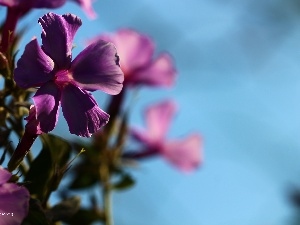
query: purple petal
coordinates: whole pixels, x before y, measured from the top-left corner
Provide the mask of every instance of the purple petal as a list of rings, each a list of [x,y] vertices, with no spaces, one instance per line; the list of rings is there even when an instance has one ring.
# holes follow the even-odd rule
[[[26,45],[25,49],[23,54],[17,63],[17,67],[14,71],[14,79],[18,86],[23,88],[36,87],[40,86],[51,79],[53,75],[51,73],[54,67],[54,63],[43,51],[38,44],[37,40],[34,39]]]
[[[38,21],[43,28],[42,35],[43,50],[54,60],[55,64],[57,64],[59,69],[68,69],[71,61],[72,55],[72,44],[74,36],[76,32],[82,23],[80,19],[76,16],[71,14],[67,14],[62,16],[52,13],[48,13],[41,17]]]
[[[29,200],[30,196],[29,193],[26,188],[17,185],[13,183],[7,183],[0,186],[0,224],[7,225],[20,225],[28,213],[29,205]]]
[[[125,81],[127,82],[128,80],[128,84],[135,85],[142,85],[140,84],[151,86],[164,86],[169,87],[173,85],[175,80],[176,74],[176,70],[173,65],[171,58],[168,54],[161,54],[157,59],[150,64],[144,68],[137,71]]]
[[[63,5],[66,1],[67,0],[33,0],[27,1],[29,0],[0,0],[0,5],[3,5],[9,7],[16,7],[29,8],[27,9],[34,8],[57,8]]]
[[[25,118],[23,119],[27,120],[27,123],[25,127],[27,132],[32,135],[39,135],[43,133],[40,127],[40,121],[37,120],[36,107],[33,105],[31,105],[29,113],[29,115]]]
[[[7,182],[11,177],[12,176],[10,172],[5,169],[1,166],[0,167],[0,185],[1,185]]]
[[[33,98],[35,105],[36,109],[37,119],[40,123],[40,130],[45,133],[47,133],[53,130],[57,122],[58,116],[58,108],[60,104],[61,94],[61,92],[57,86],[51,81],[52,82],[48,82],[39,88],[39,89],[36,93]]]
[[[14,7],[19,5],[20,4],[20,0],[0,0],[0,5],[6,6],[9,7]]]
[[[125,74],[125,79],[132,74],[135,70],[145,66],[150,63],[154,50],[154,44],[150,38],[135,31],[130,29],[121,29],[114,35],[108,36],[110,35],[105,35],[99,36],[99,39],[110,41],[114,43],[118,51],[118,55],[120,56],[120,61],[121,67]]]
[[[202,161],[203,156],[202,155],[201,147],[202,143],[201,137],[197,134],[194,134],[183,140],[174,140],[166,143],[161,153],[165,156],[167,160],[171,162],[174,165],[183,171],[188,172],[189,172],[197,168]]]
[[[148,147],[148,146],[152,146],[156,140],[152,138],[149,134],[149,132],[143,129],[132,127],[134,128],[130,128],[129,131],[130,136],[135,140]]]
[[[80,5],[90,19],[94,19],[98,16],[97,15],[93,9],[92,6],[92,1],[90,0],[72,0],[75,2]]]
[[[161,141],[164,139],[171,122],[172,118],[174,115],[176,111],[176,106],[175,102],[170,100],[167,100],[152,106],[146,109],[145,116],[145,118],[148,130],[149,136],[150,137],[154,140],[159,141],[157,140]]]
[[[101,90],[109,94],[118,94],[122,90],[124,77],[123,73],[120,68],[118,64],[118,59],[116,50],[113,44],[105,41],[99,40],[86,48],[75,58],[73,62],[70,70],[73,75],[74,80],[77,82],[77,85],[84,89],[93,90]]]
[[[87,92],[69,83],[63,90],[62,97],[62,110],[69,127],[70,133],[75,134],[79,136],[90,137],[92,133],[96,132],[103,126],[107,123],[109,119],[109,115],[100,109],[97,104],[94,98]]]
[[[34,8],[57,8],[65,4],[66,0],[34,0],[33,3],[32,2]],[[25,2],[24,0],[23,2]]]

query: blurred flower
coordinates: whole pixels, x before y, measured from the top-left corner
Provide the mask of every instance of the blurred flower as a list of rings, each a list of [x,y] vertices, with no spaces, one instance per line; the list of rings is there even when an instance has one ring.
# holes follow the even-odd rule
[[[66,0],[0,0],[0,6],[2,5],[7,7],[7,13],[6,17],[5,22],[2,29],[2,39],[0,43],[0,51],[4,53],[8,50],[15,34],[15,30],[19,19],[28,13],[31,9],[38,8],[58,8],[65,4]],[[96,14],[92,7],[91,0],[71,0],[80,5],[86,13],[88,17],[92,19],[96,18]]]
[[[18,9],[18,11],[25,13],[31,9],[34,8],[57,8],[63,5],[66,1],[67,0],[0,0],[0,5],[6,6],[10,8]]]
[[[24,219],[27,215],[29,207],[29,201],[30,195],[28,191],[25,187],[19,186],[17,184],[8,182],[11,177],[11,173],[6,170],[0,166],[0,224],[7,225],[20,225]]]
[[[155,47],[153,41],[147,36],[130,29],[121,29],[112,35],[106,34],[96,37],[93,41],[102,39],[114,43],[118,51],[120,58],[120,64],[125,76],[124,85],[135,86],[139,85],[156,86],[165,86],[167,87],[172,86],[175,80],[176,72],[171,58],[169,54],[165,53],[160,54],[158,57],[154,58],[153,57]]]
[[[71,133],[81,136],[89,137],[93,133],[97,131],[108,122],[109,115],[99,108],[95,100],[88,91],[101,90],[112,95],[118,94],[122,89],[124,76],[118,64],[118,58],[115,47],[110,43],[100,40],[90,45],[86,48],[71,62],[72,56],[72,44],[73,38],[77,30],[81,25],[81,20],[77,16],[70,14],[63,15],[61,16],[53,13],[49,13],[38,19],[43,29],[42,34],[42,49],[35,38],[25,46],[25,51],[17,63],[17,67],[14,72],[14,79],[21,88],[40,87],[37,91],[33,98],[35,105],[36,113],[36,117],[39,122],[40,130],[45,133],[53,130],[57,122],[59,105],[62,104],[62,110],[68,124]]]
[[[92,0],[71,0],[73,1],[80,5],[85,12],[89,18],[94,19],[98,16],[97,15],[93,9],[92,6]]]
[[[60,7],[65,4],[66,0],[0,0],[0,5],[6,6],[7,7],[12,8],[16,11],[14,12],[18,12],[22,15],[26,14],[28,11],[34,8],[56,8]],[[97,14],[93,11],[92,7],[91,0],[71,0],[73,1],[80,5],[90,18],[95,18]]]
[[[147,156],[151,156],[159,154],[163,155],[167,160],[180,169],[184,171],[190,171],[198,167],[202,160],[201,148],[202,142],[201,138],[199,134],[193,134],[188,137],[184,139],[178,140],[166,140],[166,134],[169,128],[171,120],[176,110],[176,104],[172,101],[168,100],[152,106],[147,109],[145,115],[147,130],[132,129],[131,134],[134,139],[141,143],[145,146],[145,150],[138,152],[134,153],[130,153],[130,156],[134,158],[142,158]]]

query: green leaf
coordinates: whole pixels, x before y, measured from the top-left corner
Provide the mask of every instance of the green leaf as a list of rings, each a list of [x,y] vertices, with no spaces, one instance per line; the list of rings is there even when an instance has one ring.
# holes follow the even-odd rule
[[[36,224],[41,225],[50,225],[50,222],[48,221],[44,212],[39,201],[31,198],[29,202],[29,212],[27,216],[24,220],[22,224],[23,225],[32,225]]]
[[[120,179],[117,183],[113,184],[112,188],[118,190],[122,190],[127,189],[133,186],[135,183],[134,179],[128,174],[122,174]]]
[[[54,222],[62,220],[66,220],[71,218],[80,208],[80,198],[77,196],[75,196],[64,200],[58,204],[54,206],[49,210],[46,213],[49,219],[50,217],[51,219],[51,221]]]
[[[48,134],[44,134],[40,136],[42,143],[43,147],[40,153],[32,163],[28,172],[24,180],[29,183],[27,187],[31,194],[37,198],[42,202],[46,202],[52,191],[56,190],[67,168],[67,163],[69,159],[71,151],[71,147],[69,143],[65,140],[57,136]]]
[[[74,189],[73,190],[86,188],[95,185],[97,183],[98,179],[97,177],[89,174],[78,174],[72,182],[70,186],[70,189]]]
[[[80,209],[73,217],[67,220],[64,220],[62,221],[68,223],[66,224],[77,225],[89,225],[96,221],[102,221],[104,220],[104,216],[103,213],[98,210],[94,209]]]

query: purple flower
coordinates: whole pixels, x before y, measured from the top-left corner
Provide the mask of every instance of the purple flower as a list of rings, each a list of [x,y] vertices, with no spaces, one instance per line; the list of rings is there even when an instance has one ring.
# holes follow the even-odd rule
[[[149,156],[159,154],[163,155],[167,160],[180,169],[184,171],[190,171],[198,167],[202,160],[202,155],[201,150],[202,146],[202,142],[201,138],[199,134],[193,134],[188,137],[184,139],[178,140],[166,140],[166,134],[170,125],[171,120],[176,110],[176,104],[172,101],[165,101],[158,104],[152,106],[147,109],[145,115],[147,130],[132,129],[131,134],[134,139],[141,143],[145,146],[145,150],[141,152],[132,155],[136,158],[141,158],[145,156]]]
[[[25,10],[25,9],[28,10],[32,8],[57,8],[63,5],[66,1],[67,0],[0,0],[0,5],[6,6],[12,8],[17,8]]]
[[[165,53],[160,54],[157,58],[153,58],[155,47],[153,41],[147,36],[130,29],[121,29],[113,35],[101,35],[94,39],[95,40],[103,39],[102,40],[113,42],[118,50],[119,55],[122,60],[121,63],[121,67],[124,73],[125,77],[124,85],[132,86],[140,85],[155,86],[172,86],[175,80],[176,72],[171,58],[169,54]]]
[[[27,215],[29,207],[29,200],[30,196],[28,191],[25,187],[19,186],[14,183],[8,183],[8,181],[11,177],[11,173],[6,170],[0,166],[0,224],[7,225],[20,225],[24,219]]]
[[[95,100],[88,91],[101,90],[109,94],[115,95],[122,91],[124,76],[118,64],[119,59],[113,44],[100,40],[90,45],[86,48],[72,61],[72,43],[74,35],[81,24],[81,20],[77,16],[70,14],[60,16],[53,13],[48,13],[38,20],[43,29],[42,34],[42,46],[41,48],[35,38],[25,46],[25,51],[17,63],[17,67],[14,72],[14,79],[21,88],[40,87],[37,91],[33,98],[36,110],[36,117],[39,122],[40,130],[45,133],[53,130],[57,122],[58,116],[58,110],[61,103],[64,118],[65,117],[71,133],[81,136],[89,137],[93,133],[97,131],[108,122],[109,115],[99,108]]]
[[[24,15],[25,14],[30,10],[33,8],[56,8],[60,7],[65,4],[66,0],[0,0],[0,5],[6,6],[10,8],[18,9],[17,11]],[[71,0],[74,2],[80,5],[82,8],[90,18],[94,18],[96,17],[96,13],[94,11],[92,7],[92,1],[90,0]]]

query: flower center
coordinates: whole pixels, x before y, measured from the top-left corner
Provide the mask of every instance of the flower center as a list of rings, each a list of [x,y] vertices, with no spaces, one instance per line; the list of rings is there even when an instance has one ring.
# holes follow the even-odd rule
[[[54,80],[55,84],[59,86],[62,89],[73,80],[71,73],[67,70],[62,70],[58,71],[55,75]]]

